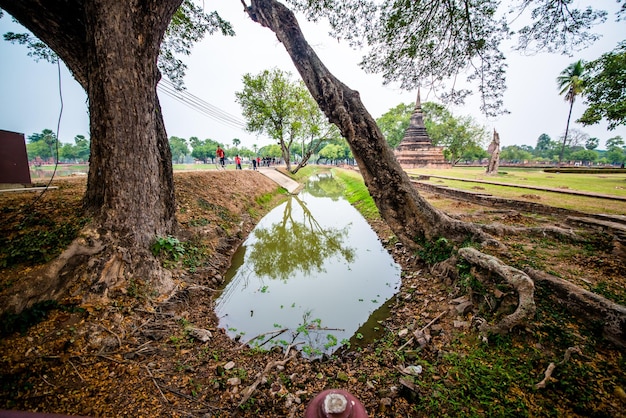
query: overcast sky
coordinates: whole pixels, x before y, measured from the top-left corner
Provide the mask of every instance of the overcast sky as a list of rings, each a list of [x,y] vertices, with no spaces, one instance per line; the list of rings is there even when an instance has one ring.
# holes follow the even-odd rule
[[[506,51],[508,66],[505,105],[511,114],[488,120],[482,116],[475,99],[462,106],[450,108],[456,116],[472,116],[490,132],[495,128],[500,135],[501,146],[517,144],[535,146],[538,137],[544,132],[556,141],[564,133],[569,106],[559,94],[555,79],[563,69],[578,59],[592,60],[615,48],[626,32],[626,22],[615,22],[616,1],[595,1],[594,6],[608,8],[610,15],[606,23],[596,29],[604,37],[591,47],[571,57],[545,54],[526,56]],[[232,23],[237,34],[234,38],[217,35],[209,36],[194,48],[191,57],[184,57],[188,67],[185,83],[188,92],[234,118],[243,121],[240,107],[235,101],[235,92],[242,90],[242,76],[247,73],[255,75],[263,70],[275,67],[297,74],[288,54],[271,31],[251,21],[243,11],[240,0],[203,0],[207,11],[215,10]],[[24,133],[27,137],[44,129],[56,130],[61,107],[60,88],[63,102],[59,136],[62,142],[72,142],[76,135],[89,136],[86,94],[62,64],[60,86],[57,66],[28,57],[26,48],[0,40],[0,129]],[[324,26],[305,23],[301,20],[304,34],[331,72],[352,89],[359,91],[362,101],[373,117],[377,118],[400,103],[414,103],[416,91],[406,92],[392,86],[383,86],[381,77],[364,73],[357,65],[362,54],[328,37]],[[236,137],[247,147],[268,145],[271,141],[265,137],[249,133],[229,122],[209,117],[161,92],[160,98],[168,136],[210,138],[230,146]],[[585,128],[573,121],[582,115],[584,107],[580,98],[574,105],[571,127],[598,138],[602,149],[606,139],[619,135],[626,140],[626,126],[608,132],[604,123]],[[25,31],[6,14],[0,21],[0,33]],[[422,102],[436,99],[422,91]]]

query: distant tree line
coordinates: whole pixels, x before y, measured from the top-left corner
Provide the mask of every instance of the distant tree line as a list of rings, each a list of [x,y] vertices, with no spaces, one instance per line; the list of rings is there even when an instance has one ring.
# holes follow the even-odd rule
[[[259,157],[281,159],[283,154],[279,144],[271,144],[259,148],[255,143],[251,149],[241,145],[241,140],[237,138],[232,139],[230,144],[225,142],[220,142],[209,138],[202,140],[194,136],[188,139],[173,136],[169,140],[173,163],[178,164],[188,163],[192,160],[204,163],[214,163],[216,158],[216,150],[219,145],[223,148],[228,159],[234,159],[235,154],[248,159]],[[82,135],[75,135],[74,144],[60,142],[54,132],[49,129],[45,129],[40,133],[35,133],[27,137],[26,147],[29,163],[54,163],[58,159],[59,163],[77,164],[88,163],[90,153],[90,141]],[[351,160],[352,156],[346,141],[340,137],[324,140],[322,149],[317,153],[318,161],[333,163],[339,161]],[[293,160],[298,160],[303,156],[295,146],[291,154]]]
[[[66,143],[61,143],[54,132],[49,129],[45,129],[40,133],[35,133],[27,137],[26,148],[29,162],[37,163],[38,162],[52,162],[57,161],[65,163],[85,163],[89,160],[90,150],[90,141],[82,135],[76,135],[74,138],[74,144]]]
[[[515,145],[503,147],[500,156],[501,161],[512,163],[533,163],[554,164],[562,161],[570,164],[587,166],[592,164],[611,165],[623,165],[626,161],[626,148],[624,140],[620,135],[606,139],[606,150],[598,150],[599,139],[591,137],[577,130],[571,130],[564,147],[562,141],[554,141],[545,133],[539,136],[535,147],[524,145]]]

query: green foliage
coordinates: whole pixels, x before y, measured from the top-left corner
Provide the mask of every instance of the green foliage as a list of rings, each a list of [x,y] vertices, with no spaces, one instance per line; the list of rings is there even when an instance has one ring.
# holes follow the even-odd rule
[[[183,245],[177,238],[170,236],[165,237],[157,236],[154,243],[151,245],[151,249],[152,253],[155,257],[159,256],[163,254],[169,259],[176,261],[178,261],[179,257],[186,253]]]
[[[204,265],[207,261],[208,257],[208,249],[204,246],[197,247],[197,243],[190,242],[189,241],[182,243],[184,252],[181,255],[183,256],[182,261],[183,265],[191,272],[195,272],[197,267]]]
[[[480,126],[469,116],[455,116],[443,105],[427,102],[422,105],[424,117],[424,124],[433,145],[445,147],[446,158],[454,163],[464,158],[472,160],[488,157],[488,153],[481,148],[487,139],[485,128]],[[414,105],[400,104],[377,119],[377,123],[390,146],[395,149],[402,139],[409,124],[411,115],[414,109]]]
[[[567,141],[571,114],[575,98],[583,92],[585,83],[585,68],[582,60],[578,60],[563,70],[557,78],[557,83],[560,90],[559,94],[564,95],[565,100],[569,103],[570,107],[564,136],[561,149],[559,156],[559,162],[563,161],[564,152]]]
[[[356,46],[369,48],[360,65],[368,72],[382,74],[384,84],[396,82],[405,89],[432,87],[438,96],[455,104],[460,104],[471,91],[465,88],[476,88],[480,95],[481,110],[489,116],[507,113],[501,100],[505,87],[506,64],[501,44],[513,36],[518,39],[518,49],[533,51],[558,52],[571,55],[573,50],[590,45],[600,36],[590,31],[594,25],[605,21],[607,12],[590,7],[576,8],[568,1],[557,0],[504,2],[493,0],[471,2],[465,1],[391,1],[337,0],[319,1],[289,0],[291,4],[311,18],[327,17],[332,27],[334,36]],[[516,27],[510,28],[507,18],[519,15],[525,16],[523,27],[518,19],[512,19]],[[457,79],[464,73],[470,83],[459,89]]]
[[[534,156],[529,152],[517,145],[512,145],[503,147],[500,154],[500,160],[515,163],[520,163],[531,160]]]
[[[419,237],[414,240],[422,247],[417,251],[417,255],[423,260],[430,265],[433,265],[449,258],[454,253],[454,247],[445,237],[441,237],[434,241],[428,241],[423,237]]]
[[[361,214],[365,218],[369,220],[379,219],[380,215],[374,201],[365,185],[361,176],[357,174],[342,170],[334,171],[335,178],[343,184],[345,188],[344,195],[347,201],[355,207]]]
[[[446,147],[444,151],[448,160],[454,164],[460,160],[464,155],[485,155],[477,151],[485,144],[487,138],[487,134],[484,127],[477,124],[471,116],[455,116],[443,106],[434,103],[428,102],[423,104],[424,118],[424,123],[433,145]]]
[[[49,129],[45,129],[40,133],[36,133],[29,136],[26,145],[29,162],[35,159],[38,157],[45,160],[51,158],[57,158],[57,149],[60,145],[59,141],[55,133]]]
[[[3,39],[12,43],[26,46],[29,51],[27,55],[33,58],[37,61],[43,60],[51,63],[55,63],[59,60],[57,54],[44,43],[34,36],[28,33],[18,33],[8,32],[3,35]]]
[[[411,115],[414,109],[414,105],[402,103],[389,110],[379,118],[376,121],[390,147],[395,149],[401,141],[409,124]]]
[[[190,152],[187,143],[186,139],[173,136],[169,138],[169,144],[173,162],[183,162],[185,156],[189,155]]]
[[[588,107],[578,121],[585,125],[595,124],[604,118],[608,123],[608,129],[612,130],[621,125],[626,125],[626,41],[621,41],[613,51],[604,54],[599,58],[586,64],[587,77],[585,81],[584,99]]]
[[[177,89],[181,89],[186,66],[176,55],[181,55],[185,56],[189,55],[194,44],[202,40],[207,33],[212,34],[218,31],[225,36],[234,36],[234,31],[230,23],[222,19],[217,12],[205,13],[204,8],[196,4],[191,0],[184,0],[173,16],[161,43],[158,65],[159,70],[168,77]]]
[[[590,290],[593,292],[602,295],[607,298],[619,304],[626,306],[626,293],[623,288],[615,290],[611,289],[609,284],[606,282],[599,282]]]
[[[200,140],[196,137],[192,137],[188,140],[192,147],[191,156],[206,163],[210,160],[214,160],[216,157],[216,152],[217,148],[220,144],[218,142],[211,139]]]
[[[255,198],[255,202],[262,207],[267,207],[268,204],[272,201],[274,194],[272,193],[266,193],[264,194],[259,196]]]
[[[280,155],[289,167],[293,145],[293,152],[299,154],[301,159],[305,161],[321,147],[323,139],[336,136],[336,128],[330,124],[307,89],[301,81],[293,82],[291,73],[275,68],[271,70],[265,70],[254,76],[248,73],[243,76],[243,90],[235,93],[237,101],[242,108],[242,112],[247,124],[246,128],[249,132],[262,133],[266,134],[277,142],[280,147]]]

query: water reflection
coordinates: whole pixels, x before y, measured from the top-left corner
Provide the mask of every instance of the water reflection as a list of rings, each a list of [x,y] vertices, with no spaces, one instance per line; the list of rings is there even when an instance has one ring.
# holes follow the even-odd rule
[[[400,269],[381,245],[375,233],[355,209],[343,199],[340,185],[331,176],[319,176],[309,181],[299,197],[294,196],[264,217],[237,252],[226,278],[227,284],[216,302],[216,310],[221,324],[232,337],[240,335],[245,342],[259,336],[251,345],[271,346],[296,344],[309,356],[332,352],[353,335],[372,313],[396,292],[400,279]]]
[[[248,262],[259,277],[287,280],[298,269],[300,274],[313,277],[325,271],[325,266],[329,259],[337,258],[337,262],[351,263],[354,259],[355,250],[347,246],[349,226],[341,228],[320,225],[306,205],[299,197],[293,196],[285,205],[281,221],[268,226],[257,227],[253,232],[255,240],[249,245],[250,251]]]

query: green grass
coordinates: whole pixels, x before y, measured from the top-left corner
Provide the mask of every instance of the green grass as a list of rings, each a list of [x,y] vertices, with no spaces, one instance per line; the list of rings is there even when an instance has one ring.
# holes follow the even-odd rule
[[[485,169],[481,167],[463,167],[448,169],[412,169],[407,171],[411,176],[420,174],[436,176],[454,177],[464,179],[488,181],[492,182],[571,190],[591,192],[617,196],[626,196],[626,174],[603,174],[545,173],[541,169],[523,168],[501,168],[498,175],[492,176],[485,175]]]
[[[424,175],[450,177],[462,179],[488,181],[498,183],[502,183],[561,189],[565,190],[600,193],[609,195],[626,197],[626,174],[562,174],[546,173],[538,169],[506,168],[500,170],[500,174],[496,176],[486,176],[482,167],[464,167],[447,170],[421,169],[407,170],[411,176]],[[464,190],[477,191],[504,198],[527,200],[551,206],[588,213],[625,214],[624,201],[603,199],[530,189],[456,180],[443,179],[431,176],[429,182],[435,185]]]
[[[344,195],[349,202],[351,204],[356,207],[359,212],[368,220],[376,219],[380,219],[380,214],[360,174],[351,171],[343,170],[333,170],[334,176],[343,184],[346,189]]]

